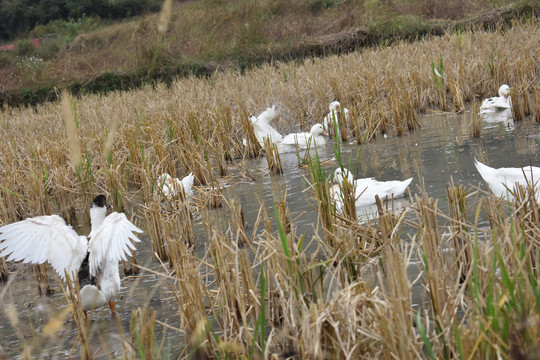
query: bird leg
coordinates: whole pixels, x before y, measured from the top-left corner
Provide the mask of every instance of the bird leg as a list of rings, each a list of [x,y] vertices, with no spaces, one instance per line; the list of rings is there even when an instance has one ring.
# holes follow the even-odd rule
[[[112,299],[110,302],[109,300],[109,304],[111,311],[111,312],[114,316],[115,312],[115,303]]]

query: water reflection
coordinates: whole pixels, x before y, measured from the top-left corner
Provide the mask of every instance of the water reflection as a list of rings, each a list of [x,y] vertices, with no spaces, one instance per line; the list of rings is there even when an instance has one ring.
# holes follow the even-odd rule
[[[481,189],[488,190],[473,164],[474,157],[493,167],[514,167],[518,165],[540,165],[538,125],[529,120],[516,123],[510,128],[505,120],[484,118],[480,138],[470,137],[470,114],[451,115],[433,113],[421,117],[421,130],[399,137],[378,137],[361,148],[354,144],[342,144],[342,158],[356,178],[374,177],[382,181],[414,177],[409,189],[414,194],[422,191],[439,201],[439,208],[446,212],[446,184],[450,181],[468,187],[480,185]],[[272,176],[267,173],[265,159],[252,160],[246,164],[256,181],[240,183],[223,189],[224,196],[228,199],[235,198],[242,206],[248,230],[246,235],[251,236],[262,203],[270,217],[274,212],[274,204],[285,199],[298,234],[305,234],[309,240],[317,230],[317,216],[308,186],[310,177],[308,167],[298,167],[298,158],[294,152],[281,155],[284,176]],[[144,270],[139,277],[123,278],[117,306],[118,319],[111,319],[107,308],[93,312],[90,336],[97,358],[121,357],[125,350],[120,333],[129,338],[131,311],[140,307],[156,309],[156,319],[174,327],[180,327],[178,308],[164,278]],[[9,358],[23,358],[21,339],[39,338],[40,330],[58,310],[66,307],[66,300],[60,290],[50,297],[36,297],[35,280],[29,267],[10,264],[11,270],[22,269],[13,273],[10,282],[3,285],[0,295],[3,310],[0,314],[0,344]],[[63,330],[47,342],[32,342],[31,354],[63,359],[73,351],[72,357],[78,357],[78,344],[72,350],[77,334],[75,325],[68,315]],[[207,230],[202,218],[207,218],[212,226],[226,231],[230,223],[230,209],[226,207],[207,211],[206,215],[196,218],[194,226],[197,255],[204,255]],[[169,330],[158,324],[156,330],[172,354],[179,354],[184,345],[181,332]],[[149,238],[142,236],[143,242],[137,249],[138,262],[144,267],[162,272],[167,271],[154,261]],[[325,165],[326,175],[331,174],[337,166],[331,144],[319,149],[319,154]],[[361,221],[368,222],[377,216],[372,206],[358,211]],[[8,303],[12,305],[19,323],[13,324]],[[410,265],[409,275],[412,280],[418,273],[416,266]],[[422,302],[419,289],[412,302]],[[51,282],[59,289],[57,278]]]
[[[511,109],[505,109],[503,110],[494,112],[482,113],[481,114],[482,121],[487,124],[485,128],[493,127],[497,127],[501,122],[506,128],[508,132],[514,130],[514,121]]]

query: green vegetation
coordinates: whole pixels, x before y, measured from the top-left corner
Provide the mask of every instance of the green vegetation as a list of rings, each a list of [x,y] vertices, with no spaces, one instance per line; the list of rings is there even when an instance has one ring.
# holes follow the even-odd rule
[[[63,0],[50,0],[46,1],[30,0],[0,0],[0,40],[12,40],[16,37],[33,32],[37,29],[63,27],[69,28],[87,17],[93,17],[107,19],[121,19],[128,18],[146,13],[160,11],[162,0],[118,0],[114,1],[102,0],[83,1]]]

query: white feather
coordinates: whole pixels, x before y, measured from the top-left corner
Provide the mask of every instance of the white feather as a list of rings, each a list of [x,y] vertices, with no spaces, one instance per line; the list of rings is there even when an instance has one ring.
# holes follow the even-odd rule
[[[0,244],[1,256],[9,256],[9,260],[18,261],[23,260],[24,263],[40,264],[49,262],[63,280],[66,272],[72,274],[77,272],[87,253],[88,243],[85,236],[80,236],[60,217],[56,215],[32,217],[0,228],[0,240],[4,240]]]
[[[307,149],[308,145],[313,146],[316,144],[317,146],[321,146],[326,144],[326,139],[322,136],[328,136],[324,129],[322,124],[314,124],[309,133],[305,132],[299,133],[291,133],[284,137],[282,141],[278,142],[278,146],[281,145],[295,145],[297,142],[300,149]]]
[[[185,195],[193,195],[193,190],[194,178],[195,178],[193,173],[191,171],[190,174],[189,174],[180,180],[176,178],[174,179],[177,186],[177,189],[179,189],[178,185],[184,189]]]
[[[96,276],[103,263],[113,262],[116,264],[121,260],[127,260],[127,257],[131,256],[131,250],[136,250],[131,241],[140,242],[134,233],[142,233],[142,231],[130,222],[123,213],[114,212],[107,216],[104,220],[100,227],[94,232],[89,242],[89,259],[90,275]]]
[[[393,197],[395,198],[403,196],[407,188],[413,179],[411,178],[401,181],[396,180],[390,181],[378,181],[373,178],[366,178],[353,180],[353,177],[350,171],[346,169],[337,168],[334,174],[334,178],[340,185],[334,185],[331,189],[331,195],[340,211],[343,205],[343,194],[340,187],[343,183],[344,175],[345,174],[350,185],[353,186],[355,197],[355,205],[359,207],[376,203],[375,197],[376,195],[383,200],[388,197],[389,198]]]
[[[278,132],[275,128],[270,125],[270,121],[272,121],[277,115],[276,108],[274,104],[272,107],[268,108],[257,117],[250,115],[250,121],[252,122],[255,135],[261,146],[264,144],[264,137],[270,137],[271,142],[276,142],[282,139],[283,135]]]
[[[95,285],[86,285],[80,290],[81,300],[81,306],[83,310],[91,310],[99,308],[107,303],[107,299],[103,292],[98,289]]]
[[[162,193],[167,199],[172,199],[177,197],[179,193],[183,190],[185,195],[188,196],[193,195],[193,190],[194,176],[192,172],[181,180],[177,178],[172,178],[167,172],[159,176],[156,182]],[[155,194],[158,195],[157,191]]]
[[[511,92],[509,85],[503,84],[499,89],[499,96],[490,98],[484,100],[480,108],[480,113],[484,114],[486,113],[495,112],[507,109],[511,109],[512,103],[510,95],[510,90]]]
[[[329,106],[329,113],[324,117],[323,122],[323,126],[324,130],[328,132],[331,129],[335,129],[336,136],[340,136],[340,125],[339,127],[340,113],[341,113],[346,121],[349,122],[349,111],[346,107],[341,110],[341,105],[339,101],[332,101]]]
[[[482,163],[475,159],[475,165],[478,171],[493,193],[498,197],[503,197],[509,200],[513,198],[511,192],[516,184],[527,186],[528,183],[534,185],[537,201],[540,201],[540,186],[538,185],[540,178],[540,168],[538,167],[527,166],[522,168],[492,168]]]
[[[115,212],[106,217],[106,206],[100,206],[96,205],[97,196],[90,211],[92,226],[89,242],[85,236],[80,236],[58,215],[38,216],[0,227],[0,256],[6,256],[10,260],[36,264],[49,262],[64,281],[66,272],[75,278],[88,252],[90,275],[96,278],[99,286],[87,285],[81,290],[81,301],[85,310],[103,305],[106,300],[111,301],[120,288],[120,279],[118,269],[118,261],[127,259],[135,248],[132,241],[136,242],[140,241],[135,234],[143,232],[130,222],[124,214]]]

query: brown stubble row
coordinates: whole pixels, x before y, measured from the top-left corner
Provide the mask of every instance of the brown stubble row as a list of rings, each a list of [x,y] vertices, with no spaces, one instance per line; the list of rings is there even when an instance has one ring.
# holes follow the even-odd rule
[[[379,218],[366,227],[336,214],[332,215],[333,228],[330,233],[308,240],[296,233],[294,224],[285,219],[286,206],[279,206],[275,213],[280,219],[278,234],[264,230],[246,246],[240,245],[244,236],[238,236],[239,229],[225,232],[215,231],[209,239],[208,253],[201,261],[188,252],[182,263],[190,262],[197,268],[177,279],[181,287],[175,290],[186,336],[190,339],[189,352],[216,358],[252,354],[257,358],[265,358],[272,354],[287,354],[301,358],[427,358],[426,352],[435,358],[448,357],[474,358],[501,354],[538,354],[539,317],[535,309],[540,231],[537,224],[538,204],[532,193],[523,188],[516,189],[517,198],[509,209],[502,201],[478,191],[449,183],[447,189],[449,212],[440,211],[437,200],[420,193],[408,210],[397,210],[379,200]],[[262,342],[256,329],[262,313],[268,336]],[[490,226],[481,228],[477,223],[479,211],[486,211]],[[413,289],[420,286],[421,300],[413,303]],[[409,270],[415,263],[419,274],[411,277]],[[207,310],[192,308],[204,304]],[[508,332],[500,323],[510,324]],[[270,219],[257,219],[265,224]],[[519,281],[519,290],[512,286]],[[259,217],[267,217],[262,210]]]
[[[68,158],[74,138],[65,132],[59,103],[52,103],[26,109],[5,109],[2,113],[3,154],[12,154],[3,158],[4,187],[26,198],[40,205],[18,209],[22,201],[15,201],[14,194],[4,196],[5,221],[40,212],[58,211],[58,202],[66,216],[76,210],[75,200],[83,193],[93,193],[100,189],[111,191],[110,186],[117,188],[116,203],[122,204],[121,198],[138,190],[146,173],[142,169],[168,172],[179,177],[193,171],[199,184],[210,184],[215,170],[225,176],[228,160],[246,155],[250,157],[260,154],[260,148],[245,148],[241,145],[246,131],[243,122],[247,113],[257,114],[272,104],[276,104],[280,113],[274,125],[283,133],[308,129],[311,124],[322,121],[330,101],[337,99],[351,110],[351,120],[347,125],[357,141],[385,132],[399,135],[419,128],[418,113],[439,104],[438,94],[433,82],[430,64],[442,55],[447,96],[451,104],[451,111],[463,111],[464,104],[496,94],[499,84],[508,83],[514,90],[515,116],[517,120],[528,114],[538,114],[537,75],[539,52],[534,35],[537,29],[535,24],[520,24],[504,31],[451,34],[414,43],[401,43],[389,48],[382,47],[340,56],[308,60],[300,65],[295,63],[264,65],[243,74],[222,71],[207,79],[188,78],[176,81],[170,89],[160,84],[134,91],[113,93],[106,96],[90,95],[71,100],[80,142],[82,162],[78,173]],[[109,132],[114,133],[110,163],[104,153]],[[52,192],[57,198],[52,210],[49,197]]]

